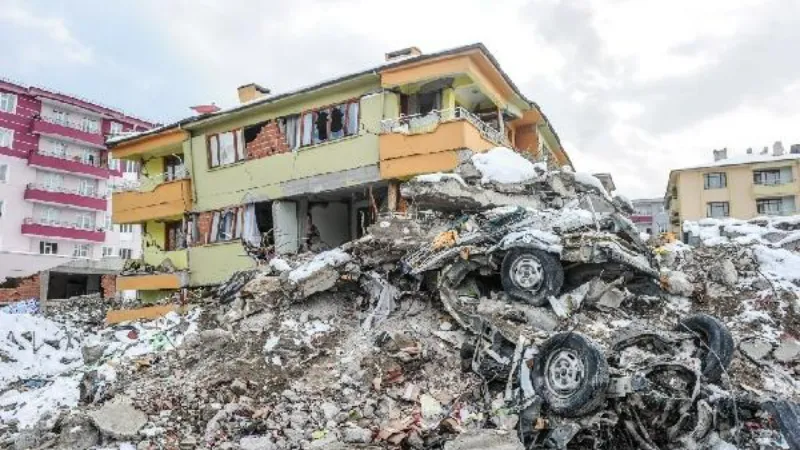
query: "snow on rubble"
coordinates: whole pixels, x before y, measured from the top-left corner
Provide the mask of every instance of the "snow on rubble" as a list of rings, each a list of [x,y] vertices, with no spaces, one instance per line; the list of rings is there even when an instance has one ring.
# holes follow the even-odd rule
[[[340,249],[334,249],[317,254],[309,261],[292,270],[289,274],[289,280],[296,283],[303,281],[318,271],[326,267],[335,267],[350,261],[350,255],[344,252]]]
[[[486,152],[474,154],[471,158],[475,167],[482,175],[482,183],[488,183],[492,182],[503,183],[521,183],[539,177],[542,173],[546,172],[546,166],[542,163],[534,163],[523,157],[517,152],[505,147],[495,147]]]

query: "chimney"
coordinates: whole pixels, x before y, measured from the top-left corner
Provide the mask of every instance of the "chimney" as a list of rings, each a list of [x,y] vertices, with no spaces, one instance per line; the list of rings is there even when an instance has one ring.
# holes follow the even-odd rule
[[[241,86],[237,88],[238,95],[240,103],[241,104],[249,102],[258,98],[261,98],[271,93],[270,89],[261,86],[255,83],[250,83]]]
[[[214,113],[221,109],[213,103],[209,105],[198,105],[189,107],[198,115],[204,115]]]
[[[767,146],[765,146],[762,150],[760,154],[763,155],[767,155],[769,152],[769,147]]]
[[[390,52],[385,54],[385,62],[394,62],[409,58],[417,57],[422,55],[421,51],[417,46],[413,46]]]
[[[792,144],[790,148],[790,154],[800,154],[800,144]]]
[[[753,150],[751,146],[750,148],[747,148],[746,153],[746,154],[751,155],[753,154]]]
[[[783,156],[784,152],[784,148],[782,142],[780,141],[776,141],[773,146],[773,156]]]
[[[727,159],[727,148],[722,149],[718,150],[713,150],[713,155],[715,163],[716,162],[722,160]]]

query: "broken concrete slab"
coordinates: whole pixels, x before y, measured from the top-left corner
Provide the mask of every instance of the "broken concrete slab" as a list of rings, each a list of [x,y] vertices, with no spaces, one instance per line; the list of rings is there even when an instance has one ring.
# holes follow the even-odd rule
[[[429,208],[444,211],[456,211],[473,209],[484,209],[493,207],[510,205],[534,208],[542,208],[542,203],[537,197],[523,193],[517,194],[508,194],[475,186],[469,186],[458,180],[450,178],[442,178],[436,182],[420,181],[411,180],[401,186],[401,195],[405,198],[413,200],[416,205],[421,208]]]
[[[470,431],[459,435],[454,439],[445,443],[444,450],[524,450],[524,446],[520,441],[515,432],[503,431],[503,432],[488,429],[477,431]]]
[[[711,279],[728,287],[735,286],[738,281],[738,274],[735,266],[731,260],[726,258],[718,261],[710,268],[710,273]]]
[[[661,275],[661,282],[663,287],[670,293],[674,295],[678,295],[688,297],[692,295],[694,291],[694,285],[691,283],[686,274],[678,271],[664,270]]]
[[[147,420],[146,414],[134,407],[130,399],[122,397],[118,397],[110,402],[104,404],[100,409],[88,412],[88,414],[93,423],[102,434],[117,439],[131,439],[136,437],[139,430],[146,424]]]
[[[239,442],[239,448],[242,450],[274,450],[278,448],[269,436],[249,436],[242,438]]]
[[[772,349],[772,345],[765,340],[756,338],[751,340],[740,342],[739,349],[749,357],[756,361],[761,361],[769,354]]]
[[[800,359],[800,342],[792,339],[784,339],[773,353],[776,360],[783,363],[788,363]]]

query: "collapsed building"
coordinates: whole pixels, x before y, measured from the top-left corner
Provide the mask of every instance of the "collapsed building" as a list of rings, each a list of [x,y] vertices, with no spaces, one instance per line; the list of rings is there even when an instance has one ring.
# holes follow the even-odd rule
[[[346,448],[475,449],[582,448],[798,448],[800,345],[798,341],[798,254],[767,240],[793,220],[767,224],[720,223],[686,224],[704,237],[697,248],[676,242],[643,243],[631,219],[629,202],[608,195],[597,177],[530,162],[511,150],[499,148],[464,159],[453,172],[416,176],[399,189],[407,211],[382,213],[364,236],[329,250],[279,256],[252,250],[257,268],[240,271],[207,296],[194,300],[195,308],[183,317],[173,313],[157,321],[128,323],[82,335],[67,327],[74,344],[42,347],[64,366],[29,367],[25,363],[35,328],[54,334],[52,322],[22,326],[36,317],[17,321],[10,341],[0,341],[22,375],[0,377],[1,442],[17,448],[89,448],[100,445],[151,448],[327,449]],[[34,414],[27,404],[60,405],[60,412]],[[75,397],[45,400],[55,387]],[[597,212],[594,198],[606,203],[608,212]]]
[[[552,125],[538,106],[522,94],[483,45],[474,44],[427,55],[414,48],[388,54],[383,65],[278,95],[252,82],[239,88],[240,105],[228,109],[200,108],[204,113],[143,133],[119,137],[108,142],[115,159],[138,162],[142,171],[140,185],[123,188],[113,195],[113,223],[143,226],[143,258],[117,281],[119,290],[137,290],[142,300],[150,301],[192,288],[214,286],[225,281],[236,271],[255,267],[247,251],[284,255],[304,251],[330,249],[363,236],[382,211],[403,211],[407,206],[399,191],[401,183],[414,175],[452,170],[466,157],[499,146],[511,147],[557,168],[571,164]]]

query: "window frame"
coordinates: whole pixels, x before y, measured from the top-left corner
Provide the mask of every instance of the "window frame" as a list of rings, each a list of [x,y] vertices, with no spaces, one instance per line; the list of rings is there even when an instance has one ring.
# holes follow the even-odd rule
[[[727,188],[727,172],[709,172],[704,174],[704,190],[724,189]],[[716,186],[712,186],[711,181],[713,177],[719,180],[720,184]]]
[[[103,246],[102,249],[102,258],[106,258],[115,257],[114,247],[112,246]]]
[[[0,184],[8,184],[8,183],[10,179],[10,166],[11,165],[3,163],[5,164],[0,164],[0,169],[4,169],[5,170],[0,170],[0,174],[2,174],[2,177],[0,177]]]
[[[310,147],[322,144],[329,142],[333,142],[353,136],[358,136],[360,131],[361,117],[360,97],[354,97],[343,101],[329,104],[315,108],[302,111],[298,114],[299,138],[299,142],[297,148]],[[342,136],[331,139],[331,111],[338,107],[344,107],[344,114],[342,126]],[[317,126],[317,118],[320,111],[324,111],[328,113],[327,124],[327,138],[321,141],[315,133]],[[351,130],[350,119],[351,121],[351,104],[357,104],[357,109],[355,117],[356,122],[355,127]],[[305,139],[306,125],[311,127],[308,143]],[[306,121],[305,118],[309,114],[311,118],[309,125]]]
[[[39,254],[48,255],[58,255],[58,243],[56,242],[43,241],[39,241]]]
[[[124,247],[120,247],[118,250],[118,257],[122,259],[132,259],[133,251],[131,248]]]
[[[17,94],[8,92],[0,92],[0,111],[10,114],[17,114],[16,110],[17,110],[19,98]],[[13,106],[9,109],[3,109],[3,103],[7,104]],[[14,101],[9,101],[8,99],[12,99]],[[6,101],[4,102],[4,98]]]
[[[113,136],[120,134],[123,132],[124,125],[122,123],[114,121],[110,121],[109,130],[109,134]],[[117,129],[115,132],[115,128]]]
[[[6,139],[0,138],[0,147],[8,148],[13,150],[14,139],[15,135],[15,131],[11,129],[0,127],[0,136],[8,136],[8,140],[7,145],[3,143]]]
[[[753,171],[753,183],[756,185],[769,186],[773,186],[777,185],[784,184],[781,175],[781,168],[769,168],[767,169],[759,169]],[[776,175],[773,181],[768,181],[769,175]]]
[[[82,243],[80,244],[75,244],[73,247],[72,257],[79,258],[89,258],[91,248],[91,245],[87,243]]]
[[[717,201],[713,202],[706,202],[706,218],[723,218],[730,217],[730,202],[724,201]],[[724,214],[721,216],[717,216],[713,215],[714,206],[719,206],[722,205]]]
[[[0,220],[2,220],[5,215],[5,200],[1,199],[0,200]]]
[[[132,234],[133,232],[133,224],[119,224],[119,233],[124,234]],[[125,231],[126,226],[128,229],[128,231]]]
[[[180,242],[180,235],[183,234],[183,225],[182,221],[168,221],[164,223],[164,247],[165,251],[172,251],[181,250],[185,248]]]
[[[206,145],[207,161],[209,169],[228,166],[247,160],[244,138],[244,128],[240,127],[222,132],[206,135]],[[234,161],[223,163],[221,159],[220,146],[220,136],[231,133],[233,138],[233,155]],[[213,156],[212,141],[215,141],[216,161],[216,165],[213,164],[214,160]]]
[[[78,228],[86,230],[91,230],[96,228],[96,218],[92,212],[82,212],[84,211],[76,213],[76,219],[75,223]],[[85,225],[89,225],[88,227]],[[87,220],[83,219],[89,219]]]

